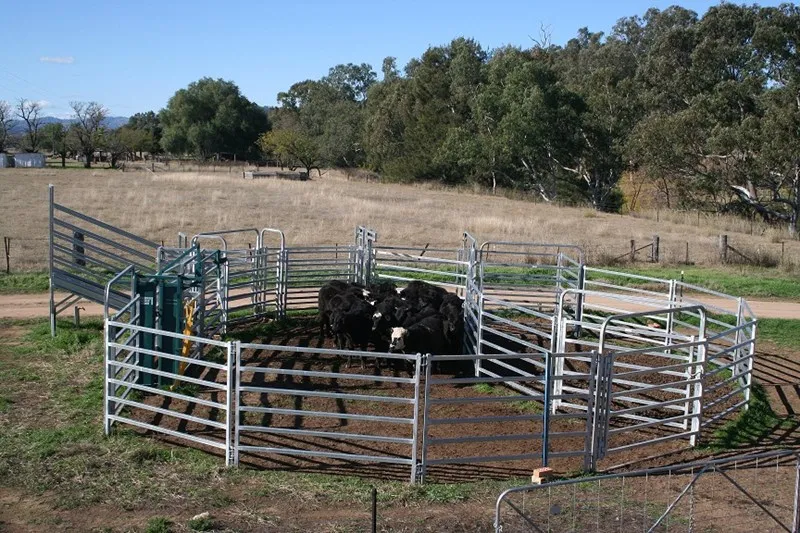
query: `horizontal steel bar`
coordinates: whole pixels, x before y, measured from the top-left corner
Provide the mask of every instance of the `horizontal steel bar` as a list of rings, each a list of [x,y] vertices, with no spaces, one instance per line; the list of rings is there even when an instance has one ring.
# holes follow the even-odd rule
[[[365,455],[334,452],[327,452],[319,450],[301,450],[297,449],[253,446],[239,444],[237,447],[239,451],[250,452],[257,452],[281,455],[293,455],[300,456],[321,457],[354,461],[386,463],[392,464],[411,465],[412,463],[411,459],[395,457]]]
[[[115,415],[109,415],[108,419],[121,423],[132,425],[158,433],[166,434],[171,436],[188,440],[200,444],[219,449],[226,450],[227,447],[225,443],[199,437],[189,434],[153,425],[136,420]]]
[[[439,438],[430,437],[425,441],[429,445],[439,445],[482,442],[499,442],[508,441],[531,440],[540,440],[544,437],[542,433],[532,433],[528,434],[494,435]]]
[[[707,394],[712,392],[736,380],[738,380],[743,376],[745,376],[751,373],[751,369],[746,369],[742,371],[737,372],[732,376],[723,380],[723,381],[715,383],[706,387],[704,391]],[[737,361],[741,364],[744,359]]]
[[[502,402],[525,401],[536,401],[540,402],[544,395],[534,396],[526,395],[504,396],[495,396],[471,397],[462,398],[460,397],[453,398],[429,399],[427,400],[430,405],[446,405],[466,403],[487,403]]]
[[[656,419],[645,417],[636,418],[635,420],[644,419],[649,419],[649,421],[619,428],[615,428],[609,429],[609,435],[613,435],[642,429],[655,426],[682,427],[680,424],[675,423],[697,417],[696,413],[690,413],[671,417],[663,419]],[[610,416],[612,418],[618,418],[623,416],[612,412]],[[623,417],[634,419],[629,415],[624,415]]]
[[[685,394],[682,389],[672,388],[675,386],[684,386],[700,382],[702,379],[697,378],[693,379],[689,379],[679,382],[672,382],[661,384],[651,385],[647,385],[639,387],[642,383],[625,380],[614,380],[614,384],[619,384],[637,387],[637,388],[612,392],[611,397],[615,398],[619,396],[637,394],[658,390],[662,390],[666,392],[670,392],[676,394]]]
[[[219,422],[194,416],[187,414],[169,410],[131,400],[112,397],[108,400],[131,407],[181,419],[220,429],[226,429],[226,424]]]
[[[654,402],[653,404],[646,404],[614,411],[615,415],[619,416],[637,413],[637,412],[651,410],[654,406],[661,408],[678,405],[684,405],[689,402],[704,398],[701,396],[688,396],[690,397],[676,399],[665,401]]]
[[[726,409],[722,412],[715,415],[703,421],[702,427],[705,427],[725,417],[730,413],[748,404],[747,400],[742,400],[742,401]]]
[[[530,415],[517,415],[495,416],[474,417],[456,418],[430,418],[428,421],[428,425],[446,425],[455,424],[478,423],[485,423],[502,422],[543,420],[543,415],[539,414],[532,414]]]
[[[55,225],[62,227],[71,231],[81,233],[86,237],[90,238],[103,243],[117,250],[119,250],[127,254],[141,258],[146,260],[155,262],[154,257],[135,249],[89,231],[60,220],[54,219],[53,221]],[[124,261],[122,257],[119,260]]]
[[[53,203],[54,210],[63,212],[80,219],[134,241],[154,249],[158,248],[158,244],[106,223],[99,220],[66,207],[57,203]]]
[[[501,323],[521,330],[532,334],[541,337],[542,339],[551,340],[551,334],[548,332],[534,328],[528,325],[522,324],[496,315],[487,311],[483,311],[482,316]],[[516,340],[515,336],[510,338]],[[485,325],[483,329],[487,329]]]
[[[124,368],[132,368],[146,374],[150,374],[195,384],[223,391],[227,390],[227,385],[219,383],[197,379],[175,373],[167,372],[155,369],[132,365],[116,361],[108,360],[106,364],[113,366]]]
[[[722,396],[706,404],[705,402],[703,405],[703,410],[706,411],[717,405],[726,401],[732,397],[740,394],[744,394],[744,390],[739,388],[738,388],[726,393]]]
[[[462,457],[454,458],[426,459],[426,464],[429,465],[454,464],[465,464],[485,462],[492,462],[513,461],[535,459],[541,459],[542,455],[541,453],[533,453],[531,454],[508,455],[486,456]]]
[[[239,425],[240,432],[252,432],[285,435],[309,436],[336,439],[346,439],[400,444],[413,445],[413,438],[394,437],[375,435],[333,432],[287,428],[245,425]]]
[[[111,321],[109,320],[107,325],[126,328],[132,331],[137,331],[159,335],[184,340],[188,340],[196,343],[227,348],[231,343],[200,337],[180,334],[152,328]]]
[[[412,378],[402,378],[391,376],[379,376],[363,374],[348,374],[332,372],[312,371],[259,367],[242,366],[239,370],[243,373],[245,372],[276,375],[283,375],[313,377],[365,381],[412,384],[416,381]]]
[[[243,385],[238,388],[242,392],[250,392],[262,394],[274,394],[309,397],[318,397],[338,399],[358,401],[368,401],[385,403],[406,404],[414,405],[414,398],[410,398],[390,396],[383,396],[343,393],[329,392],[317,390],[309,390],[269,387],[253,386]]]
[[[106,345],[118,348],[127,348],[140,353],[154,356],[155,357],[162,358],[182,362],[193,365],[225,371],[228,369],[227,365],[205,361],[201,359],[185,357],[139,347],[131,347],[127,345],[120,344],[113,342],[107,342]],[[143,371],[147,371],[150,369],[142,368]]]
[[[700,435],[700,431],[688,431],[682,433],[651,439],[645,441],[614,447],[610,447],[607,449],[607,453],[612,453],[634,448],[661,443],[671,440],[682,439],[688,439],[694,435]]]
[[[267,407],[243,406],[239,406],[238,411],[243,412],[268,413],[282,415],[309,417],[330,418],[350,420],[367,421],[398,424],[413,424],[413,418],[405,418],[371,415],[344,413],[339,413],[323,411],[316,411]]]
[[[276,345],[268,344],[242,343],[240,345],[241,349],[248,349],[283,352],[329,355],[358,356],[368,357],[380,359],[394,359],[416,361],[418,355],[382,352],[356,351],[306,347]],[[246,367],[248,371],[252,371],[252,367]]]

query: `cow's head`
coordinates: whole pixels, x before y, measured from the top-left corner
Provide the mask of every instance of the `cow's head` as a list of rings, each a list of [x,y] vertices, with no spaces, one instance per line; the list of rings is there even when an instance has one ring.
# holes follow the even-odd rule
[[[377,330],[380,325],[383,315],[380,311],[376,311],[372,316],[373,324],[372,330],[374,331]]]
[[[403,351],[405,347],[404,339],[407,332],[406,328],[400,327],[394,327],[391,329],[390,344],[390,351]]]

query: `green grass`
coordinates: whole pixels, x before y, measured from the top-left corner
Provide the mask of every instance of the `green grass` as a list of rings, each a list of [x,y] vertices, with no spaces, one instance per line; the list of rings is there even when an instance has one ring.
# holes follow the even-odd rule
[[[663,279],[681,279],[681,272],[685,282],[735,296],[773,298],[800,300],[800,286],[797,275],[784,272],[774,269],[750,267],[683,267],[654,266],[648,267],[609,267],[617,271]],[[646,282],[618,277],[590,273],[590,279],[607,279],[616,284],[628,286],[646,285]]]
[[[766,318],[759,319],[757,327],[757,338],[769,340],[780,346],[800,351],[800,319],[779,319]]]
[[[42,293],[48,291],[49,287],[49,275],[45,272],[34,272],[32,273],[22,273],[0,274],[0,294]]]
[[[374,485],[382,505],[388,507],[427,503],[446,504],[478,498],[491,498],[505,488],[522,483],[521,479],[467,483],[411,485],[403,481],[378,481],[347,476],[265,470],[226,469],[221,458],[191,448],[169,445],[118,424],[109,438],[102,431],[102,328],[99,321],[87,321],[79,328],[65,321],[59,323],[58,337],[51,338],[46,320],[12,322],[29,330],[13,342],[0,334],[0,408],[10,421],[0,429],[0,485],[38,495],[46,494],[54,509],[83,509],[111,501],[122,510],[157,510],[174,504],[180,494],[180,505],[191,505],[200,508],[234,508],[244,486],[247,494],[319,504],[367,505]],[[270,328],[287,328],[292,321],[255,326],[259,335]],[[167,527],[155,517],[147,527]],[[180,530],[188,526],[183,522],[169,527]],[[198,522],[194,530],[202,530],[205,525]],[[4,320],[0,327],[12,323]]]
[[[169,533],[173,530],[171,521],[164,517],[154,517],[149,520],[148,521],[145,529],[145,533]]]
[[[715,431],[711,440],[703,445],[711,449],[733,449],[761,444],[764,439],[780,428],[791,429],[797,425],[792,419],[780,417],[774,413],[770,405],[765,389],[759,383],[754,382],[751,387],[751,396],[748,410],[741,412],[735,419],[731,420]]]

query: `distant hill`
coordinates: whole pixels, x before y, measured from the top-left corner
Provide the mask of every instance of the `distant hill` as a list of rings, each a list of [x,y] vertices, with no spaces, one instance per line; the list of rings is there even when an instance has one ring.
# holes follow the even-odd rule
[[[129,119],[128,117],[116,116],[109,116],[104,121],[104,127],[111,129],[116,129],[127,124]],[[75,119],[63,119],[51,116],[41,117],[41,125],[44,125],[52,123],[60,123],[67,127],[72,123],[75,122]],[[12,122],[10,131],[12,135],[24,133],[26,129],[25,123],[20,120]]]

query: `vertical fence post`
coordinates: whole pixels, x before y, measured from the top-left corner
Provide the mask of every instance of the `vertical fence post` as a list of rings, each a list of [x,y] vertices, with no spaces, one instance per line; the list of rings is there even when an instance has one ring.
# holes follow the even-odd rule
[[[660,237],[656,233],[653,237],[651,256],[651,261],[654,263],[659,263],[660,259]]]
[[[421,381],[421,376],[423,369],[426,365],[427,357],[417,353],[415,364],[414,402],[413,404],[414,408],[412,429],[411,470],[411,483],[416,483],[420,475],[420,465],[418,461],[419,425]]]
[[[689,265],[690,262],[689,257],[690,259],[689,250],[689,244],[688,240],[685,244],[685,264],[688,265]]]
[[[241,350],[241,343],[236,340],[235,361],[233,371],[235,372],[233,410],[234,412],[232,420],[233,428],[233,466],[238,466],[240,459],[240,452],[239,448],[240,442],[240,427],[242,423],[240,411],[241,403],[241,381],[242,373]]]
[[[596,405],[594,401],[597,385],[598,360],[597,356],[597,352],[593,350],[590,355],[590,362],[587,381],[587,414],[585,430],[584,453],[584,470],[590,471],[594,469],[596,465],[593,459],[593,446],[592,442],[593,434],[592,430],[596,422]]]
[[[288,297],[290,272],[289,261],[289,249],[284,249],[282,261],[282,280],[281,285],[282,307],[281,314],[282,318],[286,317],[288,310]]]
[[[235,449],[238,442],[238,434],[235,440],[233,435],[234,427],[238,428],[238,424],[234,418],[234,404],[236,393],[238,390],[238,379],[234,381],[234,377],[238,375],[238,362],[240,358],[240,350],[239,341],[232,341],[227,343],[227,360],[226,383],[226,433],[225,437],[226,447],[226,467],[234,466],[238,464],[238,460],[237,453]],[[238,404],[238,397],[236,401]]]
[[[701,330],[698,339],[701,343],[694,350],[695,359],[694,372],[694,383],[692,395],[694,398],[692,407],[692,411],[690,445],[694,446],[698,445],[701,440],[702,415],[703,405],[702,399],[704,386],[706,359],[706,349],[707,343],[705,337],[705,333]]]
[[[635,241],[636,240],[632,239],[630,241],[630,245],[629,260],[632,264],[635,260],[635,254],[636,252]]]
[[[793,514],[792,533],[800,533],[800,454],[796,455],[795,472],[795,486],[793,506]]]
[[[10,249],[11,237],[3,237],[4,243],[4,249],[6,261],[6,274],[10,274]]]
[[[544,407],[542,413],[542,466],[547,468],[549,456],[549,431],[550,413],[553,406],[551,406],[552,398],[552,356],[550,351],[545,353],[545,370],[544,399],[543,397]]]
[[[668,313],[667,318],[665,342],[665,346],[668,346],[672,344],[672,338],[674,331],[674,313]],[[677,281],[673,279],[669,281],[669,304],[668,308],[672,309],[677,300]],[[667,353],[671,355],[671,351]]]
[[[476,334],[477,338],[476,355],[482,354],[483,327],[484,305],[483,290],[476,291],[477,307],[477,315],[478,321],[477,328],[478,330]],[[481,358],[475,358],[475,377],[480,377],[481,369]],[[482,276],[482,267],[481,269],[481,278]],[[483,285],[481,280],[481,286]]]
[[[743,347],[741,345],[744,331],[741,328],[744,322],[743,316],[744,312],[744,307],[743,298],[739,297],[737,300],[736,325],[735,340],[736,347],[732,354],[733,362],[735,363],[732,368],[733,377],[737,376],[742,374],[742,367],[741,363]],[[741,380],[738,379],[740,387],[742,386]]]
[[[426,357],[424,361],[425,380],[424,387],[424,391],[422,399],[424,408],[423,411],[422,440],[421,464],[419,469],[417,478],[420,483],[424,483],[426,475],[427,465],[427,452],[428,440],[427,436],[428,430],[428,423],[430,416],[430,406],[431,396],[430,392],[431,382],[431,363],[430,358]]]
[[[377,489],[374,487],[372,487],[371,494],[371,533],[377,533]]]
[[[722,233],[719,237],[719,245],[718,243],[719,251],[719,256],[722,263],[727,263],[728,241],[728,235]]]
[[[110,339],[108,317],[106,317],[104,321],[104,382],[103,391],[104,399],[103,403],[104,427],[104,434],[108,436],[111,430],[110,411],[111,392],[110,389],[111,385],[109,381],[111,377],[110,364],[110,354],[112,349],[109,344]]]
[[[48,242],[49,278],[49,294],[50,322],[51,336],[55,337],[56,331],[56,315],[54,289],[53,275],[54,259],[53,255],[54,235],[54,187],[51,183],[49,186],[49,227]]]

